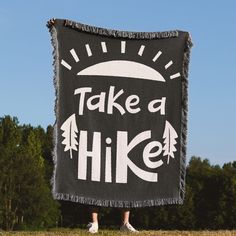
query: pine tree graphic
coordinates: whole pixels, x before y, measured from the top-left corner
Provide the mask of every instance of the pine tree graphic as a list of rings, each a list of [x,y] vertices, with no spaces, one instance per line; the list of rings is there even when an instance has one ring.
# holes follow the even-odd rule
[[[163,156],[167,156],[168,157],[167,162],[168,165],[169,163],[169,161],[170,157],[174,158],[174,152],[176,152],[177,151],[175,147],[175,146],[177,143],[176,138],[178,138],[178,136],[175,130],[172,126],[168,121],[166,121],[165,126],[165,128],[163,136],[164,140],[164,144],[165,144],[163,148],[164,152]]]
[[[61,143],[65,145],[64,152],[65,152],[69,150],[70,152],[70,157],[72,160],[72,150],[73,150],[77,151],[77,147],[78,143],[76,139],[77,137],[78,129],[77,127],[75,114],[73,114],[62,124],[61,129],[63,131],[64,131],[62,135],[64,138],[63,142]]]

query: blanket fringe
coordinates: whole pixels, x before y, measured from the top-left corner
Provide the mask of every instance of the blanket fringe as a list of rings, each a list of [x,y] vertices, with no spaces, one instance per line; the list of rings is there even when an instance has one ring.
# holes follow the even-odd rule
[[[72,21],[68,20],[64,20],[64,26],[81,31],[104,36],[113,37],[125,38],[134,39],[152,39],[159,38],[157,39],[165,38],[169,38],[178,37],[178,32],[177,30],[161,32],[138,32],[122,31],[109,29],[97,27],[79,23]]]
[[[56,199],[56,195],[55,184],[56,183],[55,179],[56,175],[57,157],[56,146],[58,138],[57,129],[57,118],[58,110],[57,112],[58,106],[58,100],[59,80],[59,62],[58,55],[59,57],[58,49],[58,45],[56,28],[54,27],[55,19],[51,19],[47,24],[49,31],[51,35],[51,43],[53,47],[53,53],[52,51],[53,59],[53,73],[54,71],[53,80],[55,92],[55,99],[54,108],[55,118],[55,122],[53,126],[53,148],[54,146],[52,153],[54,167],[53,171],[53,175],[50,181],[51,186],[52,188],[52,192],[54,199]]]
[[[49,32],[54,25],[55,23],[55,20],[57,19],[53,18],[49,20],[46,25],[49,29]]]
[[[138,208],[145,207],[158,206],[170,204],[182,204],[182,200],[178,198],[174,198],[158,199],[153,200],[135,201],[128,201],[108,200],[102,200],[91,198],[83,197],[75,195],[63,193],[57,193],[54,195],[55,199],[60,200],[70,201],[82,204],[93,205],[104,207],[128,208]]]
[[[192,46],[193,46],[191,38],[189,34],[188,33],[187,37],[184,54],[183,58],[182,75],[182,104],[181,125],[181,140],[180,161],[180,197],[179,195],[180,200],[183,203],[185,195],[185,183],[186,171],[186,167],[187,139],[187,125],[188,105],[188,74],[190,55],[190,51]]]

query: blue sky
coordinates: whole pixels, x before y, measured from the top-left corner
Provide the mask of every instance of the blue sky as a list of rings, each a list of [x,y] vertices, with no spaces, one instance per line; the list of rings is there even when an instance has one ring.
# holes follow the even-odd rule
[[[22,1],[14,0],[0,2],[0,26],[1,30],[0,49],[0,117],[6,115],[17,116],[21,124],[25,123],[45,127],[54,123],[54,96],[52,58],[52,48],[46,22],[51,18],[62,18],[69,19],[83,23],[97,26],[122,30],[139,31],[163,31],[177,29],[191,32],[194,44],[191,55],[189,83],[188,159],[193,155],[209,159],[212,164],[221,164],[235,160],[236,135],[236,72],[236,25],[236,0],[220,0],[210,1],[200,0],[196,1],[184,0],[179,1],[169,0],[162,1],[156,0],[121,0],[117,1],[105,0],[69,0],[65,1],[59,0],[42,0],[38,1],[26,0]]]

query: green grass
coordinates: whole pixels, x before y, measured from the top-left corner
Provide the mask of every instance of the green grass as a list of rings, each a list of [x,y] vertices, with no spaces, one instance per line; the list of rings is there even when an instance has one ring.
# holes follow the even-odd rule
[[[110,236],[114,236],[137,235],[142,236],[140,235],[149,236],[201,236],[236,236],[236,230],[234,231],[181,231],[141,231],[137,234],[125,233],[115,230],[99,230],[99,233],[98,233],[94,235]],[[0,236],[28,236],[32,235],[32,236],[36,235],[37,236],[87,236],[91,235],[86,230],[78,229],[52,229],[54,230],[44,231],[14,231],[8,232],[0,231]]]

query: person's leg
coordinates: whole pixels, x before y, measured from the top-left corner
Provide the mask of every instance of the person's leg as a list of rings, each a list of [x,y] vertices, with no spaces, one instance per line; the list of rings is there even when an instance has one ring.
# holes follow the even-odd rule
[[[90,233],[94,233],[93,234],[98,232],[98,211],[99,211],[98,207],[96,207],[92,206],[91,208],[90,206],[91,218],[92,222],[88,224],[88,230]]]
[[[120,229],[121,231],[132,232],[138,232],[129,222],[130,213],[130,209],[126,209],[128,208],[124,209],[124,208],[122,209],[121,210],[121,225]]]
[[[121,209],[121,221],[122,225],[126,225],[124,224],[129,223],[130,209],[123,209],[125,208]]]
[[[98,223],[98,208],[96,207],[91,207],[91,219],[93,223]]]

